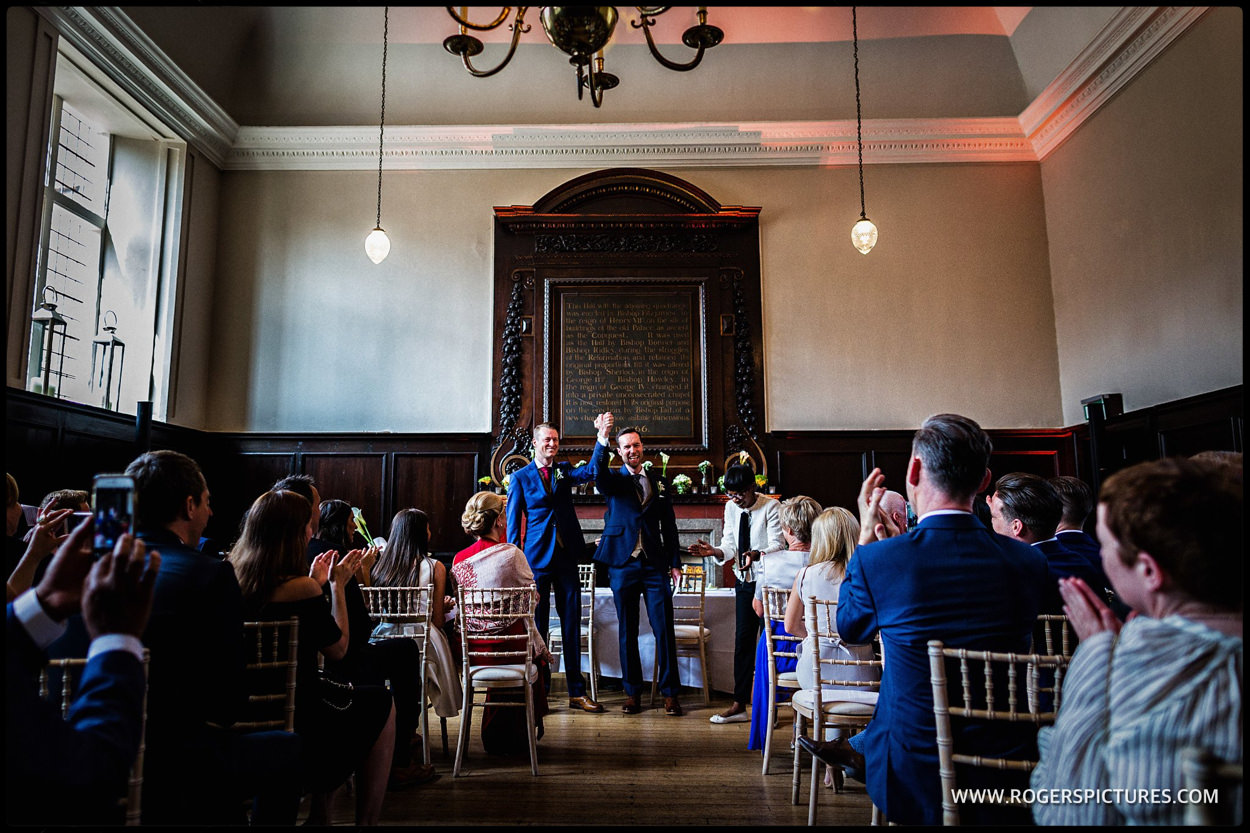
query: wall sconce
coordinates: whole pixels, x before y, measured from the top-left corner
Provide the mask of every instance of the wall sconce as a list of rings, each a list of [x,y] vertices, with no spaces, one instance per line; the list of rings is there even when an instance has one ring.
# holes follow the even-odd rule
[[[46,285],[43,292],[43,300],[32,316],[32,323],[39,326],[39,347],[35,354],[41,357],[39,375],[31,379],[31,387],[34,392],[58,397],[64,373],[65,343],[67,327],[67,321],[57,310],[57,305],[49,300],[49,293],[59,296],[59,292],[52,286]],[[58,352],[54,347],[59,330],[60,340],[59,360],[55,372],[53,368],[54,356]],[[58,382],[54,388],[51,377],[55,374]]]
[[[94,338],[92,344],[92,364],[90,385],[94,390],[103,391],[102,407],[106,409],[117,410],[119,401],[124,362],[125,344],[116,334],[117,315],[113,310],[107,310],[103,317],[103,334]],[[108,322],[112,315],[112,324]]]

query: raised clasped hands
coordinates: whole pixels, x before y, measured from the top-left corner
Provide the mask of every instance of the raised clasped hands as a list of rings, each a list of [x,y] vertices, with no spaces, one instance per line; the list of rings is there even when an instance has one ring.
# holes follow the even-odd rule
[[[874,468],[862,484],[857,500],[857,505],[859,510],[860,532],[859,544],[864,544],[899,535],[901,531],[891,518],[879,508],[886,491],[884,484],[885,479],[879,468]]]
[[[1071,577],[1059,579],[1059,591],[1064,603],[1063,609],[1079,639],[1083,640],[1095,634],[1105,631],[1116,633],[1120,631],[1121,623],[1114,613],[1097,594],[1080,578]]]
[[[611,434],[614,424],[614,415],[609,411],[597,415],[594,421],[594,425],[598,432],[599,439],[610,443]]]

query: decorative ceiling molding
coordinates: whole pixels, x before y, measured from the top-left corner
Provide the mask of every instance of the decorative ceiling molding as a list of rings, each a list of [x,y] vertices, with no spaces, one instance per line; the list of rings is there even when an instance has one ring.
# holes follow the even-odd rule
[[[392,170],[514,169],[519,168],[574,168],[602,166],[836,166],[856,164],[855,121],[824,122],[774,122],[716,126],[705,125],[623,124],[592,125],[412,127],[390,127],[386,132],[383,167]],[[1015,118],[872,121],[864,122],[865,164],[893,164],[921,162],[1017,162],[1037,159]],[[377,168],[377,129],[371,127],[283,128],[242,126],[224,168],[228,170],[365,170]]]
[[[83,53],[112,80],[218,167],[224,164],[239,128],[237,124],[117,7],[39,7],[39,11],[49,19],[62,37]]]
[[[514,126],[487,125],[387,127],[383,167],[393,170],[434,170],[664,166],[702,167],[852,165],[856,163],[854,121],[769,122],[716,125],[633,124]],[[1123,7],[1076,59],[1018,117],[880,120],[864,122],[864,164],[1037,162],[1047,157],[1210,7]],[[377,165],[377,132],[373,126],[240,127],[117,7],[42,7],[59,32],[222,170],[371,170]]]
[[[1094,39],[1077,57],[1020,115],[1019,122],[1035,151],[1038,161],[1043,160],[1058,147],[1177,38],[1208,11],[1210,7],[1123,7],[1104,27]]]

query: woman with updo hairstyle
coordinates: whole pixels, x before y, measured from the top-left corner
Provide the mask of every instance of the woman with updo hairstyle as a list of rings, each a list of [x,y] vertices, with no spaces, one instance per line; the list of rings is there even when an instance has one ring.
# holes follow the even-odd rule
[[[341,660],[348,651],[350,629],[344,590],[364,554],[356,549],[341,556],[331,549],[315,557],[310,569],[306,554],[311,531],[312,505],[296,492],[282,490],[267,492],[256,499],[246,516],[241,537],[228,556],[241,588],[245,619],[275,621],[295,617],[299,620],[295,728],[302,741],[302,783],[312,794],[308,824],[328,824],[329,798],[354,772],[357,777],[356,824],[375,825],[379,822],[395,740],[395,714],[390,692],[383,686],[328,683],[318,671],[318,653],[331,661]],[[328,598],[321,590],[328,580],[330,591]]]
[[[454,717],[460,713],[462,690],[458,676],[457,657],[450,644],[444,625],[456,600],[447,596],[447,569],[443,564],[429,555],[429,520],[425,512],[415,508],[400,510],[393,518],[389,532],[389,539],[372,571],[373,586],[383,587],[410,587],[431,586],[428,644],[426,660],[426,692],[438,715],[444,718]],[[414,626],[382,622],[373,631],[374,639],[385,639],[410,630]]]
[[[522,551],[506,541],[506,520],[504,498],[492,492],[482,491],[471,496],[462,515],[462,529],[476,539],[475,543],[455,555],[451,571],[455,580],[463,588],[483,587],[488,588],[517,587],[535,584],[532,571]],[[524,710],[515,708],[489,709],[483,709],[482,728],[483,747],[490,754],[519,754],[528,751],[528,737]],[[470,637],[468,641],[470,649],[501,650],[516,650],[520,640],[515,637],[528,634],[537,646],[535,656],[539,664],[551,664],[552,658],[531,617],[489,631],[489,636]],[[548,711],[544,675],[540,670],[533,685],[533,697],[540,739],[543,732],[542,718]],[[516,689],[490,689],[487,695],[487,702],[524,702],[523,692]],[[460,612],[475,633],[481,633],[484,622],[475,622],[469,609]]]

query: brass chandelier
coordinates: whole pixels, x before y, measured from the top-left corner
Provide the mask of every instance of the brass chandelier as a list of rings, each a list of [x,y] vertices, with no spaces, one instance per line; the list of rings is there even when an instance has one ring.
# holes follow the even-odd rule
[[[620,78],[604,70],[604,49],[611,40],[618,17],[616,7],[540,7],[540,21],[549,42],[570,56],[569,63],[577,68],[577,97],[582,100],[584,91],[589,90],[591,101],[596,108],[601,107],[603,92],[619,85]],[[447,7],[448,13],[459,26],[459,33],[444,39],[443,44],[447,51],[460,57],[467,71],[475,77],[488,77],[501,71],[512,59],[521,36],[532,28],[523,21],[529,7],[504,7],[496,19],[488,23],[474,23],[468,19],[468,7]],[[698,24],[683,32],[682,43],[697,52],[686,64],[666,59],[657,48],[651,32],[656,18],[673,7],[636,7],[640,20],[630,22],[632,27],[642,29],[651,53],[662,66],[675,71],[689,71],[699,65],[706,50],[717,46],[723,40],[723,30],[707,24],[707,7],[697,7]],[[484,70],[474,67],[470,59],[483,51],[483,42],[466,30],[491,31],[504,25],[515,8],[516,14],[510,27],[512,34],[508,51],[498,66]]]

